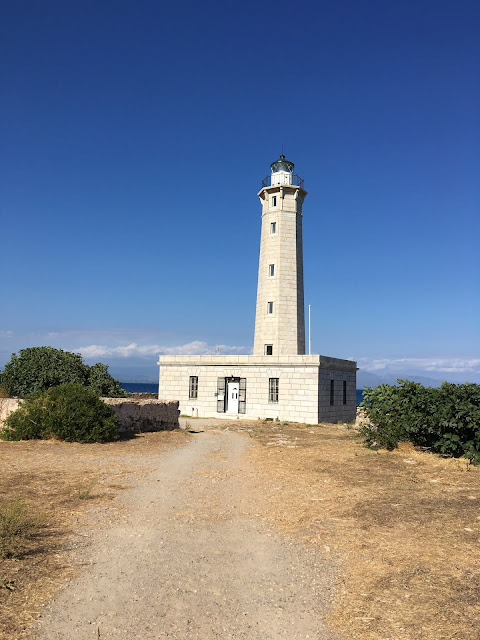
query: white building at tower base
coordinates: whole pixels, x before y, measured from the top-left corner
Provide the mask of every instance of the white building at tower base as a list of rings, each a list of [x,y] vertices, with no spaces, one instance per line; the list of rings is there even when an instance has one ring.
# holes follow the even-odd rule
[[[322,422],[348,422],[355,419],[356,409],[356,362],[316,355],[272,356],[220,355],[206,356],[160,356],[159,398],[179,398],[181,414],[196,417],[219,417],[242,418],[255,420],[268,418],[311,424]]]

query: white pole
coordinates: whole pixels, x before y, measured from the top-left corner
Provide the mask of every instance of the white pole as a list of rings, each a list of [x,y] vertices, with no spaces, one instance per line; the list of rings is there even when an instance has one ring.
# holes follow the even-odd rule
[[[309,355],[311,355],[311,306],[310,303],[308,307],[309,315],[308,313],[309,319],[309,328],[308,332],[309,348]]]

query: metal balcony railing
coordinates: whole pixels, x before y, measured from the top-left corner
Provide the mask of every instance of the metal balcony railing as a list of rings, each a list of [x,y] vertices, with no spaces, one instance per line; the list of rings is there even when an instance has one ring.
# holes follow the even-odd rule
[[[274,183],[274,187],[278,184],[279,186],[286,185],[284,186],[292,185],[296,186],[303,187],[304,181],[300,176],[296,174],[292,174],[291,177],[292,178],[291,182]],[[272,186],[272,176],[268,174],[262,182],[262,188],[265,187]]]

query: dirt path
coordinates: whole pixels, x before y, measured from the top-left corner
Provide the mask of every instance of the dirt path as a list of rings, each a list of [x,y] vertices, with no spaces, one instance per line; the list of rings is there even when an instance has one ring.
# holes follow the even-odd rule
[[[266,493],[247,458],[248,438],[237,433],[213,428],[193,436],[187,445],[158,457],[155,461],[157,469],[138,480],[138,484],[118,498],[125,508],[113,523],[100,524],[80,559],[86,566],[79,576],[69,583],[44,612],[33,633],[37,639],[106,640],[169,638],[208,640],[213,638],[294,639],[306,638],[328,640],[337,637],[327,630],[323,618],[328,605],[334,572],[332,564],[319,564],[314,552],[275,533],[261,517],[261,505]]]

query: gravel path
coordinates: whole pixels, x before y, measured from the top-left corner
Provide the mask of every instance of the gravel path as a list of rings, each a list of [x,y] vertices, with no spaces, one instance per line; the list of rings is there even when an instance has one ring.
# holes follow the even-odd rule
[[[159,456],[155,461],[156,470],[137,480],[134,488],[122,493],[118,499],[124,505],[119,519],[96,528],[80,559],[86,566],[79,576],[68,584],[44,612],[34,632],[36,640],[123,640],[165,638],[208,640],[216,638],[262,640],[282,638],[330,640],[336,637],[327,630],[323,620],[333,579],[333,567],[317,560],[314,552],[275,533],[261,515],[263,492],[246,454],[250,443],[247,437],[231,431],[212,428],[193,436],[187,445]]]

